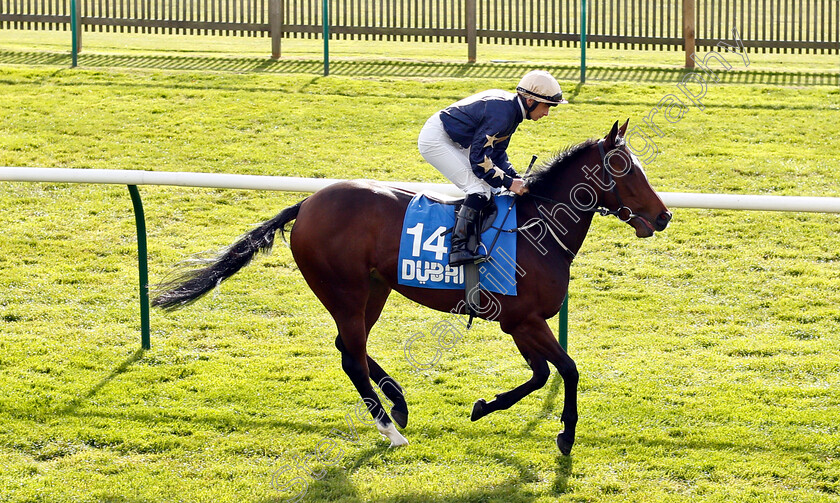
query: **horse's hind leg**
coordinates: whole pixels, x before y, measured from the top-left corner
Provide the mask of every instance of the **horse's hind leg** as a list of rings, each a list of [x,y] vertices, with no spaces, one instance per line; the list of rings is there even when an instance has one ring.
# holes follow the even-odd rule
[[[385,411],[379,397],[371,385],[369,359],[366,354],[365,343],[366,336],[361,318],[356,321],[336,319],[339,329],[339,335],[336,340],[336,346],[341,353],[342,367],[358,391],[376,426],[380,433],[391,441],[391,446],[398,446],[407,445],[408,441],[397,431],[391,419]]]
[[[364,285],[347,288],[313,289],[333,316],[339,331],[335,342],[337,349],[341,352],[342,368],[355,386],[381,434],[391,441],[391,446],[399,446],[408,444],[408,440],[399,433],[383,407],[380,399],[370,383],[371,376],[379,382],[388,377],[380,366],[367,356],[366,347],[368,333],[373,323],[366,322],[369,313],[379,315],[390,290],[372,282],[348,282],[353,285]],[[384,393],[397,403],[403,398],[397,395],[390,386],[382,384]]]
[[[390,401],[394,404],[391,410],[391,416],[400,428],[406,428],[408,419],[408,411],[403,389],[396,380],[389,375],[369,354],[367,360],[370,376]],[[366,334],[369,335],[371,329],[378,319],[390,293],[391,289],[385,282],[372,275],[370,283],[370,292],[366,306],[365,315]]]
[[[404,397],[403,389],[396,380],[387,373],[371,356],[367,355],[367,363],[370,376],[386,396],[394,405],[391,410],[391,416],[396,424],[401,428],[406,428],[408,417],[407,404]],[[390,292],[390,288],[382,282],[371,280],[371,290],[365,310],[366,335],[369,335],[371,329],[379,317]],[[336,345],[340,350],[341,335],[336,338]]]
[[[408,410],[404,395],[403,389],[397,381],[392,377],[374,360],[368,355],[367,360],[371,377],[389,400],[394,404],[391,410],[391,416],[396,424],[401,428],[406,428],[408,420]]]
[[[308,255],[306,261],[297,259],[303,252],[299,251],[295,253],[298,265],[312,290],[333,317],[339,332],[335,342],[336,347],[341,353],[342,367],[354,385],[371,415],[378,430],[391,441],[392,446],[406,445],[408,441],[398,432],[391,419],[385,411],[379,397],[371,385],[371,368],[366,350],[367,335],[369,329],[365,321],[370,292],[369,271],[343,271],[343,278],[330,271],[328,260],[316,260],[315,252]],[[373,365],[374,372],[378,373],[382,369],[377,365]],[[320,279],[330,277],[333,283]],[[378,301],[384,303],[384,298]]]
[[[334,319],[339,332],[335,345],[341,353],[342,368],[353,383],[371,415],[378,430],[391,441],[392,446],[405,445],[409,442],[399,433],[370,383],[371,372],[366,351],[367,334],[366,315],[369,300],[373,295],[372,305],[384,302],[388,292],[375,288],[371,278],[372,262],[385,221],[382,206],[385,202],[380,198],[372,198],[370,189],[356,190],[346,185],[325,189],[311,196],[301,208],[290,236],[292,254],[306,282]],[[354,218],[341,218],[343,214]]]

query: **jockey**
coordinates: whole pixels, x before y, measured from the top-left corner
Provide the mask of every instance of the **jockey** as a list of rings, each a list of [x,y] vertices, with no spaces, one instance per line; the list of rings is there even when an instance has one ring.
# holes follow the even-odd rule
[[[535,121],[549,115],[549,108],[568,101],[563,99],[560,85],[548,72],[536,70],[528,73],[521,79],[515,93],[498,90],[489,90],[466,98],[433,115],[425,124],[419,135],[418,145],[421,155],[455,185],[466,193],[466,198],[458,213],[452,235],[449,265],[453,267],[485,258],[478,251],[477,226],[479,213],[489,201],[492,193],[506,189],[518,195],[528,192],[526,181],[520,178],[508,159],[506,151],[512,134],[525,118]]]

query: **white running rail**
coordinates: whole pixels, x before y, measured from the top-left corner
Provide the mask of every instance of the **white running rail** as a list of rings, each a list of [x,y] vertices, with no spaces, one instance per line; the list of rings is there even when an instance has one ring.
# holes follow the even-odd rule
[[[159,185],[303,192],[313,192],[343,180],[293,177],[179,172],[161,172],[132,170],[7,167],[0,167],[0,181],[10,181],[136,185]],[[664,203],[669,207],[688,208],[804,212],[840,213],[840,197],[818,197],[688,193],[658,192]],[[450,184],[387,181],[382,183],[416,192],[427,190],[453,196],[463,195],[460,190]]]

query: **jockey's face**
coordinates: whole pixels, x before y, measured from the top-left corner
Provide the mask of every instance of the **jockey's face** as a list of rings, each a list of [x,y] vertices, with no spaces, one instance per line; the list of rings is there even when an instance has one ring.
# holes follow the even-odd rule
[[[548,103],[538,102],[536,108],[532,111],[530,113],[528,118],[532,120],[536,121],[543,117],[548,116],[551,107]],[[529,107],[536,101],[528,98],[527,103]]]

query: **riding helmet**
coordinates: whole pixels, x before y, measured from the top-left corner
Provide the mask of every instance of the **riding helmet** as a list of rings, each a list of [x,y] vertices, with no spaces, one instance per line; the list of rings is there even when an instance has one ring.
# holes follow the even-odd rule
[[[563,94],[559,84],[553,76],[546,71],[540,70],[535,70],[526,74],[519,83],[516,90],[526,98],[530,98],[540,102],[547,103],[551,106],[568,103],[567,101],[563,99]]]

